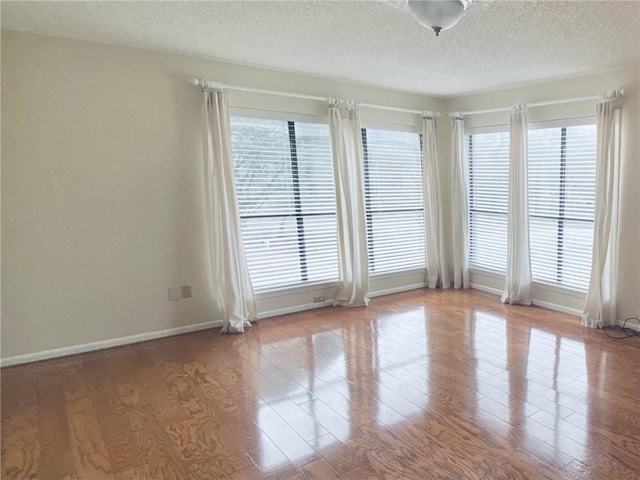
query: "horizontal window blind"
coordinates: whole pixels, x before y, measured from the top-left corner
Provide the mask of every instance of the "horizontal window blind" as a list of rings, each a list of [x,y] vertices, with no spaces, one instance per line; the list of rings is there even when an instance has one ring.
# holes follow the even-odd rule
[[[401,271],[425,267],[425,232],[422,181],[422,161],[420,137],[418,133],[370,129],[362,129],[365,177],[365,196],[367,223],[367,237],[369,257],[369,271],[373,274]]]
[[[241,231],[250,275],[254,289],[258,292],[305,284],[338,280],[338,264],[335,194],[333,178],[331,144],[328,124],[324,124],[244,117],[231,117],[231,135],[237,198],[241,223]]]
[[[528,143],[529,203],[532,273],[534,280],[544,283],[561,285],[575,290],[586,291],[589,283],[591,265],[595,196],[596,150],[596,125],[584,125],[530,130]]]
[[[509,171],[509,132],[497,132],[467,135],[465,144],[469,171],[469,196],[470,266],[500,272],[506,272],[507,250],[507,226]]]

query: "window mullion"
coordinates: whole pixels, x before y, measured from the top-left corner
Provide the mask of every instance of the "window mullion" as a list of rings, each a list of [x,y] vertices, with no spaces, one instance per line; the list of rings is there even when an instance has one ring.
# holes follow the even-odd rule
[[[295,131],[295,123],[289,120],[288,125],[290,149],[291,175],[292,173],[294,201],[294,205],[296,220],[301,279],[303,282],[308,281],[308,273],[306,249],[304,226],[304,219],[302,215],[300,184]]]
[[[368,150],[366,129],[362,128],[361,131],[363,151],[364,176],[365,190],[366,227],[368,232],[367,238],[368,246],[369,266],[370,272],[375,272],[374,238],[373,237],[373,215],[370,196],[371,196],[370,174],[369,167],[369,159]]]
[[[558,219],[557,242],[557,256],[556,279],[558,283],[562,283],[563,269],[564,232],[565,201],[566,199],[566,161],[567,139],[567,128],[563,127],[561,130],[560,166],[559,179],[559,202]]]
[[[468,151],[469,173],[469,201],[470,205],[469,206],[470,210],[473,210],[474,188],[474,180],[473,157],[473,135],[469,135],[468,140]]]

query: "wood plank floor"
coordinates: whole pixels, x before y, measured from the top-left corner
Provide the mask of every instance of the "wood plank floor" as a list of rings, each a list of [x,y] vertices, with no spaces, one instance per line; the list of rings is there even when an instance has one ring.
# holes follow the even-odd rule
[[[537,308],[501,305],[495,296],[477,292],[419,290],[374,299],[368,308],[328,308],[262,321],[243,335],[221,335],[216,331],[207,331],[27,365],[2,369],[2,478],[155,479],[165,478],[292,479],[374,478],[531,479],[619,479],[640,477],[640,339],[611,340],[601,331],[582,328],[577,318]]]

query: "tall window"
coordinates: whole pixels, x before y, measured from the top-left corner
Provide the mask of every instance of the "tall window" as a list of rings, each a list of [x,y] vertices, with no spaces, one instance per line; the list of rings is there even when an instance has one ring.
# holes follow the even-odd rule
[[[528,133],[529,221],[532,276],[536,282],[563,286],[580,291],[587,291],[590,276],[595,199],[596,125],[581,125],[551,128],[530,129]],[[509,152],[509,132],[467,135],[466,140],[469,163],[470,241],[470,263],[472,267],[501,272],[506,271]]]
[[[584,125],[530,130],[528,146],[529,197],[530,233],[532,273],[534,280],[544,283],[561,285],[575,290],[586,291],[589,283],[591,264],[595,195],[596,149],[596,125]]]
[[[364,160],[367,237],[369,257],[369,273],[374,274],[401,271],[425,267],[425,230],[422,185],[422,168],[421,139],[418,133],[370,129],[362,129]]]
[[[234,158],[236,186],[242,234],[250,276],[255,290],[260,292],[298,285],[334,281],[338,279],[338,265],[335,194],[333,179],[331,145],[329,128],[326,124],[243,117],[232,117],[231,122],[232,149]]]
[[[506,272],[507,252],[507,223],[509,176],[509,133],[505,132],[471,134],[466,137],[466,145],[469,164],[470,266],[500,272]]]

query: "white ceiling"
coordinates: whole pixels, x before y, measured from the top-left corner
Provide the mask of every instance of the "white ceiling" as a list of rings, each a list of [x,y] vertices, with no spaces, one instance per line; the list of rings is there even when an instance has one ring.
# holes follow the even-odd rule
[[[195,55],[347,80],[440,96],[448,96],[517,84],[599,71],[638,62],[640,55],[640,1],[473,1],[458,25],[437,38],[413,19],[402,0],[374,1],[297,1],[141,2],[1,2],[1,23],[3,28],[106,43]]]

